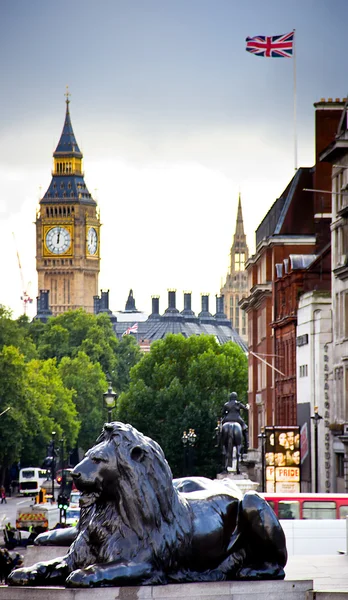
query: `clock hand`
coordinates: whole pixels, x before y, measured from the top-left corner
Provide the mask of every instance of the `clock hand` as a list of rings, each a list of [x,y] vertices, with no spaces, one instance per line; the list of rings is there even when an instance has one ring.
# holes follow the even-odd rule
[[[60,233],[60,229],[58,229],[57,238],[57,244],[59,244]]]

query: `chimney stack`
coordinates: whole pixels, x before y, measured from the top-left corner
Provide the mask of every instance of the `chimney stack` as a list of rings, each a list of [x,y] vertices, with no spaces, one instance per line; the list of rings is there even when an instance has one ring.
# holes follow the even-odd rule
[[[210,323],[213,319],[212,315],[209,311],[209,294],[202,294],[201,297],[201,307],[202,309],[198,316],[200,319],[202,323],[206,322]]]
[[[148,319],[157,319],[160,317],[159,312],[159,296],[152,296],[152,311],[151,315],[149,315]]]
[[[191,292],[184,292],[184,309],[181,313],[187,322],[193,322],[198,320],[194,312],[191,307]]]
[[[52,312],[49,306],[49,290],[40,290],[37,299],[37,314],[34,319],[40,320],[45,323],[48,319],[48,318],[52,316]]]

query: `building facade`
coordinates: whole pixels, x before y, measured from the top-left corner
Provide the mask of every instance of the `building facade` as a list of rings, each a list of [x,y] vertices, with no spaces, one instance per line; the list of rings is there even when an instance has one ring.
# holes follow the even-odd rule
[[[323,268],[326,269],[324,290],[330,287],[330,258],[327,247],[330,241],[331,206],[330,199],[330,168],[319,161],[319,156],[329,142],[334,139],[344,104],[341,100],[330,100],[315,103],[315,147],[316,163],[313,168],[300,168],[280,197],[273,205],[256,231],[256,253],[249,260],[246,266],[249,276],[250,295],[241,302],[248,314],[249,340],[249,384],[250,424],[252,444],[257,448],[261,427],[265,425],[288,425],[297,424],[296,369],[296,343],[297,305],[300,294],[322,284]],[[302,270],[294,269],[290,256],[315,255],[313,273],[308,273],[302,257]],[[302,277],[306,270],[306,288]],[[285,266],[281,274],[277,265]],[[291,276],[287,271],[291,266]]]
[[[71,123],[69,108],[69,94],[67,94],[65,120],[62,133],[53,157],[53,167],[51,183],[40,201],[36,219],[36,265],[38,276],[38,290],[49,291],[49,302],[53,317],[70,309],[84,308],[87,312],[93,312],[93,297],[98,293],[98,279],[100,268],[100,220],[96,203],[89,192],[85,183],[82,167],[83,156],[77,144]]]
[[[248,295],[248,279],[245,265],[249,257],[249,251],[244,230],[241,200],[241,196],[239,194],[236,226],[233,241],[230,251],[230,263],[228,272],[225,283],[220,291],[224,298],[224,311],[230,321],[233,328],[247,344],[248,337],[247,326],[247,316],[244,310],[241,309],[239,303],[242,298]]]
[[[348,126],[347,122],[348,102],[346,101],[342,111],[335,138],[321,154],[321,160],[329,164],[332,169],[332,220],[331,224],[332,240],[332,305],[333,325],[332,370],[330,374],[330,385],[328,390],[329,416],[327,423],[333,437],[332,442],[333,453],[336,459],[336,474],[338,482],[343,481],[342,486],[348,494]]]
[[[318,469],[318,490],[326,493],[343,491],[342,486],[342,478],[336,476],[336,459],[329,426],[330,420],[330,381],[332,369],[332,333],[331,296],[330,292],[316,290],[303,293],[299,300],[297,313],[296,350],[297,375],[296,383],[298,423],[301,428],[301,492],[315,492],[315,479],[312,474]],[[317,425],[319,457],[315,457],[315,451],[313,417],[316,410],[321,418]]]

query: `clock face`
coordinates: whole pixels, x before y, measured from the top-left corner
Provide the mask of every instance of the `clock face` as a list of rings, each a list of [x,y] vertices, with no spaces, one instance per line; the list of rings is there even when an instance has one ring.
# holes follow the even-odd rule
[[[71,236],[69,231],[65,228],[60,226],[56,226],[49,230],[46,235],[46,240],[45,238],[47,248],[51,253],[56,254],[62,254],[66,253],[69,248],[71,244]]]
[[[94,255],[97,253],[98,241],[96,229],[92,227],[91,226],[88,230],[87,237],[87,248],[90,255]]]

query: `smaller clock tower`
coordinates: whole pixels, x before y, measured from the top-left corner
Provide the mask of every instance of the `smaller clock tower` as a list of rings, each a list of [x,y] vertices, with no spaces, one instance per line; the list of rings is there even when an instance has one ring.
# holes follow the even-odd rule
[[[86,186],[82,169],[82,155],[75,138],[71,123],[69,108],[69,93],[66,92],[66,115],[62,133],[53,157],[53,169],[51,182],[46,192],[40,201],[40,206],[36,218],[36,242],[37,246],[36,265],[38,276],[38,290],[48,290],[51,311],[54,316],[71,309],[83,308],[88,312],[93,312],[93,298],[98,292],[98,277],[100,269],[100,221],[97,205]]]

